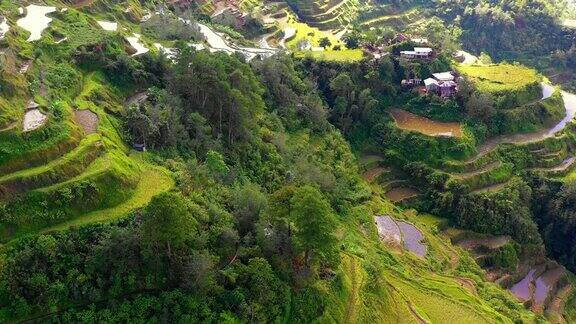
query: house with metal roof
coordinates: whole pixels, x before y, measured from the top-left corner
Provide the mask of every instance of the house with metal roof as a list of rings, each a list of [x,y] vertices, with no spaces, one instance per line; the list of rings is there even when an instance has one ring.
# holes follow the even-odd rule
[[[413,51],[401,51],[400,53],[400,57],[408,59],[426,59],[432,57],[434,52],[432,48],[424,47],[415,47]]]
[[[451,72],[434,73],[432,77],[424,80],[424,84],[426,89],[426,92],[431,93],[435,93],[444,98],[448,98],[452,96],[457,93],[458,89],[458,85],[456,81],[456,76]]]

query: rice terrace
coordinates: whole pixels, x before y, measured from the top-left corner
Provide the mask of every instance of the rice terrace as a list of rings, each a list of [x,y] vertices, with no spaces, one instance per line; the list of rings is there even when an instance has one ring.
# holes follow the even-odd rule
[[[572,323],[576,322],[576,120],[576,2],[571,0],[449,1],[279,0],[0,0],[0,323],[40,322],[59,323]]]

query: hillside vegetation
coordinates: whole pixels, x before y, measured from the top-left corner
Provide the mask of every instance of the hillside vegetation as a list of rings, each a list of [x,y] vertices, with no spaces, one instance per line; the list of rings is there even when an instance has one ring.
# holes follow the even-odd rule
[[[33,21],[47,23],[36,41],[21,19],[39,9],[23,1],[0,0],[0,13],[11,27],[0,41],[0,295],[0,322],[302,323],[317,322],[358,323],[528,323],[574,321],[572,238],[576,128],[571,121],[559,122],[571,111],[570,98],[557,87],[544,96],[541,74],[528,66],[508,63],[468,65],[457,63],[454,52],[468,35],[443,25],[452,7],[446,3],[338,0],[292,1],[283,4],[254,1],[135,1],[131,0],[47,1],[38,4],[56,7]],[[453,95],[443,97],[420,86],[402,86],[401,80],[425,78],[451,70],[462,76]],[[531,272],[534,280],[551,277],[542,301],[533,294],[524,301],[513,289]],[[238,24],[221,25],[209,15],[228,5],[248,12]],[[435,52],[430,58],[413,60],[399,57],[401,51],[419,46],[415,36],[425,37]],[[308,38],[313,50],[295,50]],[[413,35],[396,37],[411,25]],[[416,116],[399,123],[397,115]],[[504,243],[476,247],[492,240]],[[283,39],[290,27],[297,33]]]

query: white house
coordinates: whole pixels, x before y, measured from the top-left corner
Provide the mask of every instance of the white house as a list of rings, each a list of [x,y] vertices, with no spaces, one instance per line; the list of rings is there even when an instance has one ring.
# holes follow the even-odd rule
[[[451,72],[443,72],[441,73],[435,73],[432,78],[429,78],[424,81],[425,86],[428,93],[435,93],[439,95],[443,98],[448,98],[454,95],[458,90],[458,85],[456,82],[456,76]]]
[[[433,78],[427,78],[429,79],[425,79],[424,82],[426,89],[428,92],[432,92],[437,91],[439,84],[437,80]]]
[[[429,58],[431,57],[433,53],[433,49],[432,48],[424,47],[415,47],[413,51],[401,51],[399,55],[403,58],[410,59],[416,59],[414,58],[422,59]]]
[[[433,76],[436,80],[447,82],[448,81],[454,81],[455,79],[455,77],[453,73],[451,72],[443,72],[441,73],[434,73]]]

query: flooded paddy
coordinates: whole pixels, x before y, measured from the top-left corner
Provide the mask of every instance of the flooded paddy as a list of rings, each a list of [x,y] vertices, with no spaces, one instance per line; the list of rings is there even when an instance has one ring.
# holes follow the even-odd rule
[[[514,285],[510,290],[517,298],[523,301],[527,301],[532,298],[533,290],[534,272],[535,274],[536,269],[531,269],[527,275],[519,282]]]
[[[48,14],[56,11],[55,7],[42,6],[34,5],[29,5],[26,9],[27,13],[25,17],[22,18],[17,21],[17,25],[30,32],[30,35],[28,39],[28,42],[39,40],[41,37],[42,32],[46,29],[52,20],[53,19],[46,16]]]
[[[35,108],[27,111],[25,114],[23,122],[23,128],[24,132],[26,132],[31,131],[40,127],[45,124],[47,120],[47,116],[40,111],[39,109]]]
[[[106,31],[116,31],[118,28],[118,24],[115,22],[101,21],[97,21],[97,22],[100,26],[100,27]]]
[[[132,37],[128,37],[126,38],[130,44],[136,51],[135,53],[130,56],[138,56],[146,53],[150,50],[149,49],[145,47],[141,42],[140,44],[140,39],[141,35],[134,33]]]
[[[10,29],[10,27],[8,24],[7,19],[1,16],[0,17],[0,39],[3,39]]]
[[[541,305],[545,302],[549,295],[560,278],[564,275],[564,270],[560,267],[558,267],[547,271],[536,279],[535,285],[534,300],[536,304]]]
[[[399,128],[406,130],[418,132],[430,136],[462,137],[462,124],[455,122],[442,122],[436,121],[399,109],[392,109],[390,113]]]
[[[403,221],[396,220],[390,216],[376,216],[375,221],[380,239],[389,244],[401,244],[407,250],[424,259],[428,247],[422,242],[424,240],[424,236],[421,231],[417,229],[414,225]]]
[[[403,243],[404,241],[404,247],[415,254],[421,257],[425,256],[427,248],[428,247],[421,242],[424,238],[423,234],[413,225],[409,223],[398,221],[397,223],[402,233]]]
[[[400,229],[397,223],[392,217],[388,216],[376,216],[375,219],[378,232],[380,239],[388,243],[400,244],[402,240]]]
[[[540,265],[540,266],[532,268],[526,276],[519,282],[514,285],[510,290],[518,299],[524,302],[527,301],[532,300],[535,307],[542,307],[550,295],[556,287],[558,282],[565,274],[565,272],[563,268],[559,266],[546,270],[542,273],[545,267],[544,265]],[[538,271],[542,274],[535,275]]]
[[[386,192],[385,196],[391,201],[394,202],[400,202],[407,199],[418,196],[421,193],[415,189],[407,187],[396,187]]]

